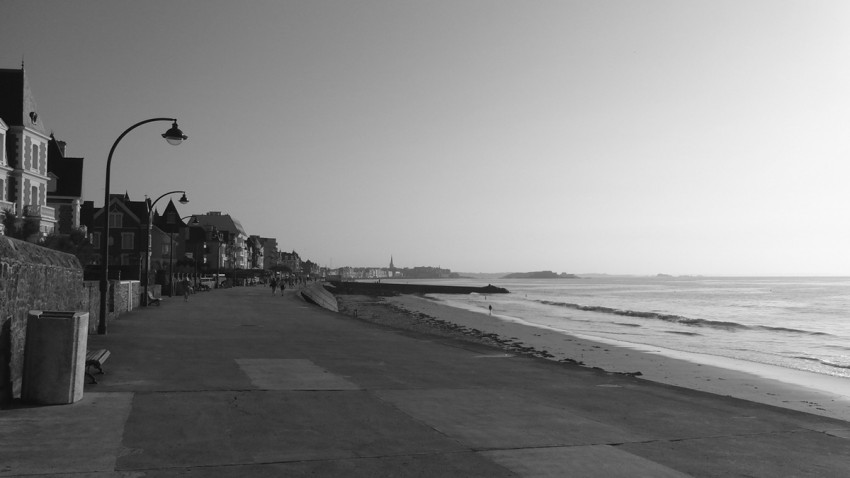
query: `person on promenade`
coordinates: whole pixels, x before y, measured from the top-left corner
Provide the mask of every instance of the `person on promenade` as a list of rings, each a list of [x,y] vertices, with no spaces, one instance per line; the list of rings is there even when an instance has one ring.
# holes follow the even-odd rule
[[[276,278],[273,277],[270,282],[270,286],[272,290],[273,295],[276,295],[277,283],[277,282]]]
[[[191,292],[191,283],[187,277],[182,281],[184,300],[186,303],[189,299],[189,295]]]

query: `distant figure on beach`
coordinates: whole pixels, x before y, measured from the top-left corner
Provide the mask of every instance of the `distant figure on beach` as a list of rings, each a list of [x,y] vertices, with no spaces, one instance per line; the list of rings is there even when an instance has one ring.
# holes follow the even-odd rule
[[[487,306],[489,307],[489,315],[493,316],[492,315],[492,305]]]

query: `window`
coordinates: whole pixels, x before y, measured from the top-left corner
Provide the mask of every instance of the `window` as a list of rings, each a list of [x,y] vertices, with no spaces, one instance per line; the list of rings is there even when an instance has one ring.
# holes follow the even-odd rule
[[[0,164],[4,165],[6,164],[5,143],[5,137],[4,133],[0,132]]]
[[[123,214],[119,212],[109,212],[109,228],[123,228]]]
[[[39,198],[38,189],[36,186],[32,186],[34,187],[31,187],[31,191],[30,204],[37,205],[39,204]]]
[[[38,169],[39,161],[39,148],[37,144],[33,144],[35,145],[32,145],[32,159],[30,164],[32,168],[32,169],[36,170]]]
[[[170,253],[170,244],[162,244],[161,253],[162,256],[168,256]]]
[[[122,233],[122,249],[127,250],[134,250],[134,243],[135,233]]]
[[[91,242],[92,246],[96,249],[100,249],[100,243],[101,233],[99,232],[94,232],[91,236]]]

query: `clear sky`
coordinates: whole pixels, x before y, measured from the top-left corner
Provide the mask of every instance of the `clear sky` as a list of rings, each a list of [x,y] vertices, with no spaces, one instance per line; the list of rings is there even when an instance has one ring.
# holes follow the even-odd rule
[[[279,246],[325,266],[386,266],[392,254],[397,267],[436,266],[469,272],[528,271],[697,274],[850,274],[850,2],[807,0],[601,1],[541,0],[133,1],[2,0],[0,7],[0,68],[19,68],[22,57],[43,121],[68,147],[68,155],[85,157],[84,198],[102,204],[106,158],[113,141],[130,125],[151,117],[174,116],[190,139],[175,149],[159,138],[169,125],[160,122],[134,129],[118,146],[113,161],[111,190],[139,199],[177,189],[186,190],[191,203],[178,207],[183,215],[221,210],[239,220],[249,234],[278,238]]]

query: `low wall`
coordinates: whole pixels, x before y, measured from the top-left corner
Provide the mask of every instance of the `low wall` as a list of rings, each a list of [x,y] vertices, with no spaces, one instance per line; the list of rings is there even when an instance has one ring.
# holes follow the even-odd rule
[[[20,396],[22,379],[27,316],[30,310],[89,311],[91,298],[83,284],[83,273],[81,265],[75,256],[0,235],[0,407],[7,406],[13,399]]]

